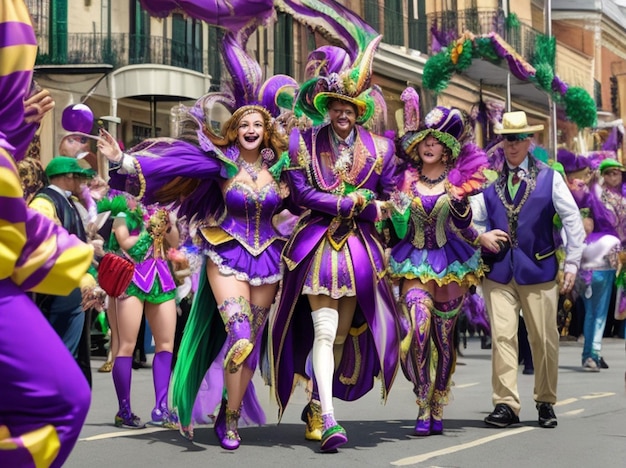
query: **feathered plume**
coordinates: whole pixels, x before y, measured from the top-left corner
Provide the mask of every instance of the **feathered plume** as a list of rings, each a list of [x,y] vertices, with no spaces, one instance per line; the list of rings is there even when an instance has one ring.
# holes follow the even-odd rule
[[[456,161],[455,166],[448,175],[448,179],[453,188],[455,195],[460,199],[480,192],[483,188],[486,179],[484,171],[489,165],[489,161],[485,152],[473,143],[468,143],[463,145]]]
[[[367,47],[379,34],[360,17],[334,0],[275,0],[274,4],[278,9],[291,15],[299,22],[319,33],[332,44],[340,47],[346,50],[353,64],[358,63],[363,52]]]

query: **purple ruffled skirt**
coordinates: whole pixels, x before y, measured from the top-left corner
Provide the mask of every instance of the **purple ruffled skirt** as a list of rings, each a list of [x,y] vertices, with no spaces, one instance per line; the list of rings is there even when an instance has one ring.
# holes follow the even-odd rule
[[[205,253],[218,267],[221,273],[225,275],[235,275],[239,280],[248,282],[253,286],[257,286],[263,284],[273,284],[279,282],[282,277],[281,268],[281,253],[285,242],[277,239],[264,249],[260,254],[256,255],[251,253],[241,245],[238,241],[234,239],[223,243],[215,245],[207,244],[206,246]]]

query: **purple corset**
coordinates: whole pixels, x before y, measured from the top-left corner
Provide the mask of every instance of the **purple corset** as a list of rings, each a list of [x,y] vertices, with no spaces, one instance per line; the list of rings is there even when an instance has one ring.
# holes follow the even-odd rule
[[[282,204],[282,200],[278,192],[278,186],[273,182],[258,189],[253,188],[240,182],[233,182],[228,188],[224,196],[227,211],[220,222],[220,227],[243,245],[252,255],[258,255],[269,245],[280,237],[272,223],[273,217],[279,210]]]

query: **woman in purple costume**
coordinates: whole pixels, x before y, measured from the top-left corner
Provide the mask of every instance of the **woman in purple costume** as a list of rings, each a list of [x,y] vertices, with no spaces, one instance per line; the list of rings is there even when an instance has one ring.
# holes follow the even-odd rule
[[[314,440],[314,428],[309,424],[321,420],[322,428],[316,428],[322,451],[333,451],[348,441],[345,431],[335,420],[332,402],[333,396],[349,401],[357,400],[372,388],[376,377],[382,379],[382,397],[386,398],[398,368],[398,330],[393,295],[385,274],[384,249],[374,223],[380,216],[378,197],[386,200],[394,189],[394,146],[390,140],[370,133],[361,126],[373,114],[373,102],[366,88],[370,82],[362,75],[369,72],[373,53],[380,41],[378,37],[365,52],[359,69],[349,69],[310,80],[301,87],[296,107],[310,101],[314,105],[306,109],[316,122],[329,115],[331,123],[301,132],[293,131],[290,141],[291,166],[288,175],[293,203],[310,210],[300,220],[283,253],[286,268],[278,307],[272,323],[272,353],[275,390],[281,416],[293,391],[295,376],[314,377],[313,398],[303,414],[307,427],[306,437]],[[306,370],[309,352],[312,358],[313,374]],[[335,57],[328,55],[323,62],[331,64],[336,62]],[[333,49],[325,48],[323,53],[334,54]]]
[[[486,154],[472,143],[461,146],[459,140],[465,131],[465,122],[459,110],[436,106],[426,117],[424,126],[419,128],[419,100],[414,88],[407,88],[402,95],[405,106],[405,132],[400,141],[400,154],[406,160],[398,186],[400,191],[393,198],[391,219],[401,240],[391,251],[388,268],[392,277],[399,280],[404,329],[407,333],[401,344],[401,362],[405,376],[413,383],[419,409],[415,430],[416,435],[442,434],[443,428],[443,407],[448,401],[449,389],[456,356],[453,339],[454,327],[464,296],[469,286],[477,284],[484,271],[479,250],[475,245],[476,233],[471,226],[472,216],[468,196],[483,184],[482,170],[487,166]],[[431,351],[431,342],[437,351],[435,360]],[[435,369],[434,380],[430,376]]]
[[[232,93],[212,93],[198,100],[182,119],[180,139],[151,139],[135,149],[132,156],[122,154],[112,138],[100,148],[110,159],[121,162],[122,172],[135,172],[142,182],[144,199],[150,201],[173,202],[179,206],[179,216],[193,222],[203,245],[206,261],[184,334],[174,372],[173,405],[177,409],[183,435],[192,438],[191,418],[194,401],[206,372],[214,361],[222,360],[218,373],[210,372],[207,377],[212,394],[225,392],[213,429],[223,449],[234,450],[240,446],[238,427],[243,401],[246,420],[262,424],[265,418],[256,398],[251,380],[259,360],[261,340],[269,309],[275,298],[281,276],[280,260],[285,238],[274,225],[274,217],[283,210],[287,187],[280,183],[280,174],[289,157],[278,158],[286,144],[273,119],[280,113],[273,96],[278,88],[297,85],[293,79],[279,74],[262,84],[259,65],[245,52],[245,39],[228,32],[224,37],[222,53],[234,79]],[[210,115],[215,102],[234,110],[218,135],[210,128]]]
[[[28,12],[22,0],[5,0],[0,9],[0,25],[3,31],[0,41],[0,61],[4,66],[0,78],[0,395],[0,465],[14,467],[60,467],[66,461],[78,438],[90,405],[90,389],[76,362],[52,327],[28,296],[27,292],[67,294],[76,287],[91,263],[94,250],[44,216],[27,207],[15,162],[21,159],[44,113],[43,107],[25,119],[24,100],[30,86],[37,45]],[[25,343],[38,343],[27,347]]]

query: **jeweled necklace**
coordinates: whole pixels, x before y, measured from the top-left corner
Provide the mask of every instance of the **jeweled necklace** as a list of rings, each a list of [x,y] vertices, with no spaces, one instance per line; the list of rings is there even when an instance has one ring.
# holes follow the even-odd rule
[[[440,175],[440,176],[435,179],[432,179],[428,177],[422,173],[420,173],[419,178],[420,182],[421,182],[429,188],[432,188],[438,184],[444,181],[449,171],[445,170]]]
[[[240,154],[236,162],[240,165],[239,166],[244,168],[254,182],[256,182],[258,178],[258,173],[262,169],[263,161],[259,156],[255,162],[251,163],[247,162]]]

